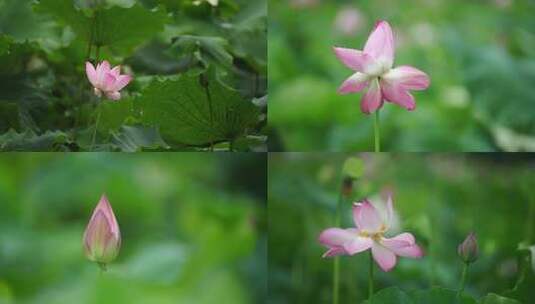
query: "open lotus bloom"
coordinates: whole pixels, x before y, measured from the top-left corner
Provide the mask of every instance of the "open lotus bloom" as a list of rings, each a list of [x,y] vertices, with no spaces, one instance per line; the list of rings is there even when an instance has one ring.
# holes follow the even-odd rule
[[[346,66],[356,72],[343,82],[338,91],[341,94],[355,93],[366,89],[361,101],[361,109],[363,113],[369,114],[381,108],[384,100],[395,103],[409,110],[415,110],[415,100],[408,90],[423,90],[429,86],[429,77],[423,72],[411,66],[400,66],[393,69],[394,55],[394,39],[391,27],[386,21],[378,21],[374,29],[370,35],[362,51],[354,49],[334,47],[334,51],[338,59]]]
[[[386,210],[383,215],[367,200],[353,204],[353,217],[356,228],[340,229],[342,228],[330,228],[323,231],[319,237],[319,242],[323,245],[330,249],[322,257],[331,257],[341,255],[353,255],[371,249],[372,254],[375,261],[383,271],[389,271],[397,264],[397,256],[416,258],[420,258],[424,255],[421,249],[416,243],[413,235],[409,233],[402,233],[391,238],[385,237],[393,218],[393,208],[392,199],[389,197]]]
[[[88,78],[94,89],[94,94],[100,97],[104,94],[108,98],[114,100],[119,100],[121,97],[120,90],[126,86],[133,78],[129,75],[120,75],[120,65],[110,69],[110,63],[106,60],[98,64],[96,68],[89,62],[86,62],[86,73]]]
[[[114,260],[118,254],[121,243],[121,238],[118,224],[110,204],[106,196],[103,194],[100,200],[92,215],[84,234],[83,242],[86,256],[90,260],[98,263],[102,266]]]

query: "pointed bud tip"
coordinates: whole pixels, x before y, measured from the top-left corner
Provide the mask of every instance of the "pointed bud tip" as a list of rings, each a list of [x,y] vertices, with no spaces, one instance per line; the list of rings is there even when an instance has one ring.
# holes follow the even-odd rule
[[[100,197],[98,205],[104,204],[105,205],[110,206],[110,204],[107,196],[104,192]]]

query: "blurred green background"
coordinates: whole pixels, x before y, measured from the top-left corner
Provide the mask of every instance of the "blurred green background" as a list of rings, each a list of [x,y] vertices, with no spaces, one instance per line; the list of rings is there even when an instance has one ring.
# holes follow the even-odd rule
[[[215,150],[264,151],[268,148],[263,130],[266,124],[267,66],[267,0],[0,0],[0,151],[120,151],[124,152],[177,150],[184,151]],[[88,60],[94,63],[107,59],[113,67],[121,64],[121,73],[133,75],[133,80],[121,92],[121,100],[117,102],[97,98],[85,73],[85,64]]]
[[[470,267],[466,292],[477,298],[492,292],[530,303],[535,295],[535,271],[529,263],[529,250],[517,250],[535,243],[535,195],[533,191],[535,184],[535,158],[528,154],[405,154],[359,154],[364,163],[362,176],[354,182],[351,200],[346,200],[343,205],[342,227],[347,228],[354,226],[351,216],[351,202],[368,196],[373,203],[382,200],[387,192],[393,193],[397,222],[390,236],[402,231],[412,232],[426,253],[422,260],[400,258],[396,267],[389,273],[381,272],[376,265],[375,291],[395,285],[407,291],[441,286],[450,289],[458,289],[462,265],[457,253],[457,247],[470,231],[475,231],[479,240],[481,258]],[[333,226],[342,166],[347,155],[327,153],[278,153],[269,156],[268,196],[269,232],[268,243],[269,291],[271,304],[331,303],[333,259],[321,259],[322,254],[327,250],[316,241],[321,231]],[[341,278],[340,303],[360,303],[367,297],[368,279],[368,252],[350,257],[341,257]],[[516,291],[509,291],[518,282]],[[517,282],[523,272],[524,280]]]
[[[381,125],[384,151],[535,151],[535,20],[535,0],[376,0],[372,1],[312,0],[271,0],[269,11],[269,71],[271,150],[302,151],[370,151],[373,147],[373,133],[372,118],[361,113],[359,108],[361,93],[339,96],[336,91],[339,86],[352,72],[338,61],[331,50],[334,45],[358,49],[362,49],[375,21],[379,19],[389,20],[396,38],[396,55],[394,65],[412,65],[428,73],[432,83],[428,90],[415,93],[416,110],[411,113],[394,104],[386,104],[381,111]]]
[[[128,155],[124,154],[89,153],[70,154],[15,153],[0,155],[0,303],[72,304],[107,303],[260,303],[266,295],[266,237],[265,228],[266,156],[262,154],[238,154],[214,155],[198,153]],[[94,208],[103,192],[108,195],[121,229],[123,242],[118,258],[111,264],[108,272],[100,277],[98,266],[85,258],[82,247],[83,232]]]

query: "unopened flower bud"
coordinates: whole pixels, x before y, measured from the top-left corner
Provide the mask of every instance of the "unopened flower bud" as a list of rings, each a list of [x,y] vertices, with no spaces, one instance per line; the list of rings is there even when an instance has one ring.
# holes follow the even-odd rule
[[[470,233],[466,238],[458,247],[458,254],[465,263],[472,263],[476,261],[479,255],[479,251],[478,246],[477,239],[474,233]]]
[[[353,179],[349,177],[345,177],[342,182],[342,193],[344,197],[348,197],[351,196],[353,189]]]
[[[121,238],[118,224],[110,204],[106,196],[103,194],[92,215],[84,234],[84,247],[86,256],[90,261],[97,262],[101,267],[105,268],[105,265],[115,259],[119,252],[121,242]]]

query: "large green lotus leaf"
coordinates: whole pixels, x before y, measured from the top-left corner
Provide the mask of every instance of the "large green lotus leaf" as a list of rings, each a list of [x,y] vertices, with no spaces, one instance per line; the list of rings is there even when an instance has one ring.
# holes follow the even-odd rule
[[[437,287],[426,290],[417,290],[407,293],[397,287],[391,287],[389,288],[383,289],[372,296],[372,298],[364,302],[364,304],[440,304],[476,304],[477,302],[472,298],[464,294],[459,300],[457,297],[457,292],[453,290]]]
[[[459,300],[457,296],[457,291],[452,290],[439,287],[435,287],[428,290],[416,290],[411,292],[410,295],[413,300],[413,304],[427,304],[431,303],[436,304],[476,304],[477,302],[472,298],[467,295],[463,294]]]
[[[247,5],[234,19],[231,25],[228,33],[232,51],[237,57],[243,58],[250,64],[256,68],[259,72],[264,73],[268,70],[266,69],[267,61],[267,32],[266,28],[267,20],[267,0],[258,0],[256,1],[250,1]]]
[[[200,56],[199,60],[202,60],[205,64],[214,63],[227,67],[232,67],[233,56],[228,52],[229,44],[226,39],[219,37],[200,36],[183,35],[174,38],[172,47],[171,47],[170,52],[182,60],[186,56],[195,56],[195,52],[200,52]]]
[[[412,304],[414,303],[408,295],[402,290],[397,287],[390,287],[381,290],[374,294],[370,299],[362,303],[364,304]]]
[[[60,131],[48,131],[44,134],[38,135],[30,131],[26,131],[23,133],[18,133],[12,129],[0,136],[0,151],[39,151],[60,150],[64,150],[62,146],[70,141],[68,135]]]
[[[157,130],[153,128],[140,126],[131,126],[123,125],[118,132],[112,131],[111,134],[113,138],[113,142],[122,152],[138,152],[144,149],[168,149],[167,145],[160,136]]]
[[[19,128],[19,111],[18,106],[15,102],[11,102],[0,100],[0,131],[3,132],[8,131],[11,127]]]
[[[8,53],[10,44],[12,43],[12,39],[6,35],[0,34],[0,56],[6,53]]]
[[[236,92],[223,86],[216,81],[210,81],[208,87],[202,86],[198,76],[183,76],[178,78],[161,80],[155,79],[142,93],[141,97],[134,102],[141,116],[141,121],[146,124],[159,127],[162,135],[166,142],[171,142],[189,145],[206,145],[212,143],[224,141],[231,141],[246,133],[247,129],[256,123],[259,111],[251,102],[246,101]]]
[[[516,300],[504,297],[494,294],[491,293],[486,296],[479,301],[480,304],[520,304],[522,303]]]
[[[138,4],[129,8],[117,7],[99,9],[95,16],[91,13],[82,11],[75,8],[72,1],[43,0],[35,5],[36,11],[53,16],[59,23],[70,26],[81,39],[88,41],[93,37],[94,43],[103,46],[108,46],[115,50],[126,52],[151,38],[159,32],[163,30],[163,26],[166,20],[166,13],[159,9],[151,11],[144,8]]]
[[[40,41],[42,47],[46,48],[52,44],[59,42],[59,35],[61,31],[56,30],[53,23],[45,17],[37,15],[32,11],[31,5],[32,1],[30,0],[2,0],[0,3],[0,32],[10,36],[13,40],[18,42],[33,41]],[[59,2],[69,2],[67,1],[56,1]]]
[[[520,244],[517,254],[519,271],[518,269],[518,278],[514,286],[511,290],[504,292],[503,295],[517,300],[523,303],[531,303],[533,296],[533,286],[535,286],[535,272],[532,268],[531,259],[531,252],[526,248],[524,244]]]
[[[117,102],[111,101],[103,101],[99,104],[98,108],[94,114],[95,118],[99,115],[98,112],[100,111],[101,116],[99,120],[98,129],[99,132],[106,133],[110,130],[118,130],[125,122],[129,117],[134,117],[136,113],[133,113],[133,103],[132,99],[126,98]]]

